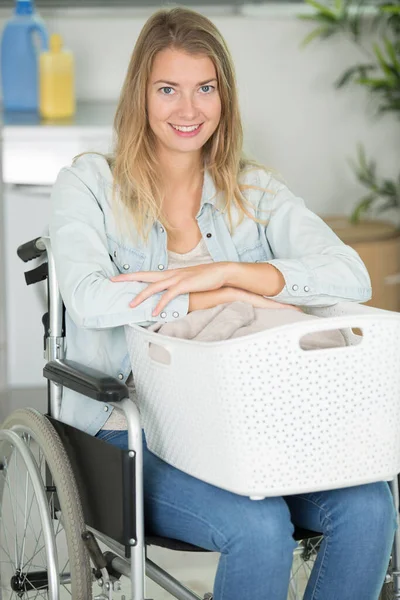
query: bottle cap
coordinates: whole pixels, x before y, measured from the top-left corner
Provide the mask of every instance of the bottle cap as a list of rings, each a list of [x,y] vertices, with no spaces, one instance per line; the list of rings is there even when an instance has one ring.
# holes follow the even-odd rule
[[[52,34],[50,37],[49,47],[51,52],[57,53],[61,51],[63,44],[63,40],[60,34]]]
[[[29,15],[33,14],[34,10],[34,5],[33,0],[17,0],[16,4],[15,13],[15,14],[20,15]]]

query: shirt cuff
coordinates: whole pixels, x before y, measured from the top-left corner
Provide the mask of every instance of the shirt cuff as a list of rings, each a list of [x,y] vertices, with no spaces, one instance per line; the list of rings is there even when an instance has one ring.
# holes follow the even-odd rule
[[[306,305],[308,298],[318,294],[313,276],[305,267],[301,262],[291,259],[275,259],[270,261],[266,261],[266,264],[270,264],[280,271],[285,281],[285,286],[277,295],[264,297],[282,302],[293,302],[297,300]]]
[[[155,317],[150,314],[149,321],[166,323],[167,322],[173,321],[188,314],[189,306],[189,293],[184,293],[186,294],[181,294],[168,303],[166,307]],[[155,309],[159,301],[161,294],[155,294],[153,306],[151,312]]]
[[[189,293],[182,294],[172,300],[158,316],[152,316],[152,312],[156,307],[162,295],[161,293],[157,293],[134,308],[127,308],[127,310],[119,313],[98,315],[93,316],[83,319],[82,327],[89,329],[101,329],[121,326],[133,323],[140,324],[148,324],[152,322],[168,322],[184,316],[188,313],[189,305]]]

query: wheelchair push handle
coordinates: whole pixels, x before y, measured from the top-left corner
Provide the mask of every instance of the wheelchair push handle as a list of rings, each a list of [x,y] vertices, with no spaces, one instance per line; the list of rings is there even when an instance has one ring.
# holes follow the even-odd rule
[[[46,250],[45,246],[43,242],[41,242],[42,237],[38,237],[25,243],[18,247],[17,252],[18,256],[22,261],[27,262],[33,259],[40,257]]]

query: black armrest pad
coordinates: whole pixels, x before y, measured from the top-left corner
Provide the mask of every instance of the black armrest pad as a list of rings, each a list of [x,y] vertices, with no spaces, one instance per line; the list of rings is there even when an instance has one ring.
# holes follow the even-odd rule
[[[40,238],[39,237],[25,243],[18,247],[17,252],[19,258],[25,262],[27,262],[35,258],[37,258],[46,251],[37,248],[36,243]]]
[[[117,402],[129,397],[129,391],[126,385],[114,378],[94,369],[87,367],[73,361],[65,360],[47,362],[43,370],[44,377],[52,381],[93,399],[103,402]]]

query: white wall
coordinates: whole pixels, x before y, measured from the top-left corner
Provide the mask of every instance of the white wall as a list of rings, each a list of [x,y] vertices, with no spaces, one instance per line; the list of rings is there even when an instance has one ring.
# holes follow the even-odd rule
[[[302,4],[288,10],[267,10],[255,17],[223,14],[204,8],[226,38],[236,63],[247,149],[256,158],[280,171],[292,189],[305,198],[310,208],[320,213],[348,213],[356,200],[363,192],[346,162],[349,157],[354,157],[357,141],[363,142],[371,155],[378,159],[383,173],[393,177],[398,171],[400,148],[399,124],[392,115],[374,120],[372,108],[364,90],[353,87],[337,91],[332,84],[346,67],[353,65],[361,57],[357,48],[344,38],[316,42],[305,49],[300,48],[301,41],[314,25],[295,18]],[[77,97],[83,99],[117,99],[136,37],[149,14],[114,10],[98,13],[73,11],[43,15],[51,32],[60,32],[76,57]]]

